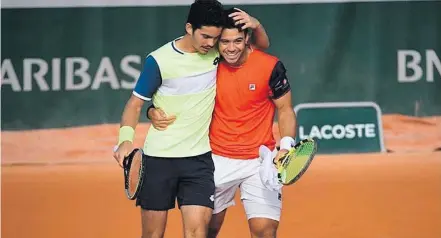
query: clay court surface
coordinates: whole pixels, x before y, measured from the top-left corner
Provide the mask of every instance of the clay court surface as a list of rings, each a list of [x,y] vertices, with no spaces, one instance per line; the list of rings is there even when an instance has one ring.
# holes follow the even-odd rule
[[[283,189],[283,211],[278,237],[329,238],[441,238],[441,151],[435,152],[441,145],[441,117],[434,117],[421,119],[396,115],[383,116],[384,135],[386,147],[393,152],[384,154],[320,155],[316,157],[307,173],[295,185]],[[12,132],[2,132],[1,217],[1,237],[6,238],[95,238],[140,237],[140,214],[133,201],[127,200],[124,195],[122,171],[112,157],[111,151],[117,135],[118,124],[74,128]],[[223,238],[250,237],[243,209],[237,196],[237,205],[228,211],[226,221],[219,237]],[[166,237],[182,237],[182,224],[178,209],[170,211]],[[137,128],[136,144],[141,146],[148,125],[144,124]]]

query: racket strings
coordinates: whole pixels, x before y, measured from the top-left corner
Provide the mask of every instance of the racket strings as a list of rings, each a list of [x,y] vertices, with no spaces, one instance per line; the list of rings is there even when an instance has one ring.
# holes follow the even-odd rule
[[[292,151],[292,153],[287,156],[286,160],[283,167],[284,169],[284,177],[283,175],[284,181],[282,182],[288,182],[293,181],[304,173],[306,167],[309,165],[311,156],[313,155],[315,150],[315,146],[314,142],[305,142],[299,147]]]
[[[132,162],[130,167],[128,183],[129,183],[128,190],[128,191],[131,196],[135,194],[138,188],[140,179],[140,175],[141,171],[140,172],[142,160],[142,156],[138,151],[133,157]]]
[[[307,155],[308,156],[314,153],[315,148],[315,144],[312,142],[305,142],[307,143],[303,143],[301,147],[299,147],[295,152],[297,157],[298,156],[303,156]]]
[[[291,149],[281,160],[281,166],[286,167],[291,160],[291,159],[296,151],[295,148]]]

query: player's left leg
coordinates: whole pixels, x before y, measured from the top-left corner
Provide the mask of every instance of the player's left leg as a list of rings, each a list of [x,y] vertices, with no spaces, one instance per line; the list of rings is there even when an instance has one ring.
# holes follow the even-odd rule
[[[186,238],[206,238],[208,234],[208,227],[212,214],[212,209],[208,207],[196,205],[182,205],[181,208],[182,218],[183,216],[184,236]]]
[[[211,218],[214,205],[214,194],[215,190],[214,175],[214,166],[210,152],[200,155],[187,158],[178,159],[175,165],[179,170],[178,194],[177,195],[178,204],[181,210],[184,228],[184,238],[206,238],[208,233],[208,226]]]
[[[266,188],[261,182],[259,173],[257,171],[255,174],[244,181],[241,186],[241,198],[248,220],[250,231],[253,238],[272,238],[276,237],[279,222],[281,213],[282,202],[281,201],[281,191],[273,191]]]

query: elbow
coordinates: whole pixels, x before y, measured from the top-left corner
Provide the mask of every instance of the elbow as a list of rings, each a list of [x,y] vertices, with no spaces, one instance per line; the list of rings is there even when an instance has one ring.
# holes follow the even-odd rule
[[[268,49],[270,46],[270,42],[268,40],[267,43],[265,45],[265,49]]]
[[[268,40],[267,42],[261,44],[260,48],[261,50],[265,50],[269,48],[270,44]]]
[[[141,112],[143,105],[143,101],[133,96],[129,99],[129,100],[126,105],[126,108],[132,111],[139,112]]]

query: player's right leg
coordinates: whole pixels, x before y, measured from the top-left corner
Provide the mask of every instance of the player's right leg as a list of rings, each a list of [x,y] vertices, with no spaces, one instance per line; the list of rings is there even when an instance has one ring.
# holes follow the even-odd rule
[[[136,205],[141,207],[142,231],[142,238],[162,238],[164,235],[167,219],[167,210],[175,208],[175,201],[177,190],[177,184],[178,180],[176,174],[175,168],[171,165],[173,159],[144,156],[146,160],[146,170],[144,176],[144,181],[136,202]]]
[[[245,178],[255,173],[248,166],[249,162],[245,160],[233,159],[213,154],[213,161],[215,166],[214,179],[216,187],[215,191],[213,215],[210,222],[208,238],[215,238],[219,233],[223,223],[226,213],[228,207],[235,205],[234,198],[236,192],[239,186]]]

